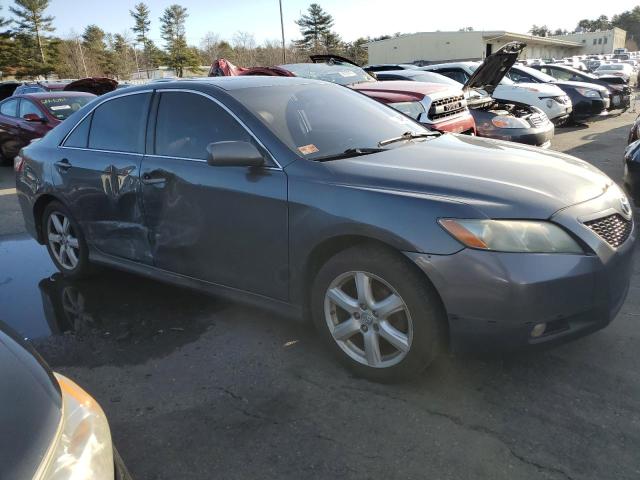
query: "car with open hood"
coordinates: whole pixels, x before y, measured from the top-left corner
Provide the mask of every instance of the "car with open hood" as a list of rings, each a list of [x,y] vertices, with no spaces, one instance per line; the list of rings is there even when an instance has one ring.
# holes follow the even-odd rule
[[[326,81],[351,88],[390,106],[395,107],[430,128],[440,131],[456,133],[475,134],[475,124],[467,106],[463,93],[460,89],[439,84],[418,84],[406,81],[381,83],[357,65],[344,57],[328,54],[326,55],[311,55],[308,63],[287,64],[273,67],[258,67],[246,68],[238,67],[223,59],[215,60],[208,76],[270,76],[299,77]]]
[[[537,69],[544,73],[562,81],[576,81],[596,84],[607,88],[610,92],[610,103],[609,110],[628,109],[631,103],[632,91],[631,87],[621,77],[609,76],[603,76],[599,77],[590,73],[580,71],[569,66],[556,64],[546,64],[531,67]]]
[[[15,332],[0,321],[0,406],[0,425],[2,432],[0,439],[0,478],[11,480],[56,480],[79,479],[104,480],[132,480],[113,444],[108,421],[102,408],[89,394],[73,381],[60,373],[53,372],[36,351]]]
[[[514,65],[521,51],[527,46],[523,42],[510,42],[489,56],[482,62],[454,62],[430,65],[420,68],[426,71],[434,71],[464,84],[467,89],[483,89],[496,100],[523,105],[535,106],[545,112],[548,118],[557,125],[561,124],[567,120],[572,111],[572,106],[569,97],[557,86],[545,84],[517,84],[505,77],[510,68]]]
[[[529,349],[567,341],[608,326],[622,306],[629,289],[637,232],[626,196],[610,178],[589,164],[572,156],[515,143],[432,131],[403,114],[353,90],[328,82],[295,77],[240,76],[148,84],[99,96],[42,139],[23,148],[15,164],[17,195],[28,232],[47,249],[56,267],[69,279],[88,274],[93,264],[108,265],[173,284],[268,306],[282,314],[311,319],[328,348],[355,373],[376,380],[391,381],[420,373],[446,348]]]
[[[476,124],[476,134],[481,137],[517,142],[545,148],[549,147],[555,131],[554,125],[540,109],[530,106],[498,101],[493,98],[483,90],[466,88],[461,84],[452,79],[434,72],[413,69],[395,71],[377,72],[377,78],[382,82],[386,81],[407,80],[419,82],[440,83],[451,85],[464,90],[467,104]]]
[[[563,90],[569,97],[571,101],[573,109],[570,116],[570,120],[576,122],[582,122],[602,115],[608,113],[610,105],[610,93],[609,89],[600,85],[593,83],[570,81],[561,81],[536,69],[524,66],[513,65],[507,74],[508,78],[518,84],[525,83],[533,83],[552,84],[557,86]]]

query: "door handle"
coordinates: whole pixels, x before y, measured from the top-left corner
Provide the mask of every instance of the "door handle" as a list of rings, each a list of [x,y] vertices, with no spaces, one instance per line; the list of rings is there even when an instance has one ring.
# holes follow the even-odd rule
[[[54,163],[55,166],[63,170],[67,170],[68,169],[72,166],[68,159],[64,158]]]
[[[153,185],[162,184],[166,183],[166,178],[160,177],[153,177],[148,173],[146,173],[142,175],[142,183],[146,185]]]

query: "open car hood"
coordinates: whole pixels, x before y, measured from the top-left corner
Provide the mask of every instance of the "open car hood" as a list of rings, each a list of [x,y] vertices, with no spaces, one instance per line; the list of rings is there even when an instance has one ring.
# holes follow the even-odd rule
[[[344,63],[352,65],[361,68],[359,65],[348,59],[344,57],[338,55],[332,54],[319,54],[315,55],[310,55],[310,59],[312,63]]]
[[[482,89],[492,94],[496,87],[515,63],[520,53],[527,45],[522,42],[511,42],[506,44],[494,53],[488,56],[470,77],[464,85],[464,90],[473,89]]]
[[[287,70],[276,66],[270,67],[252,67],[248,68],[236,66],[224,58],[221,58],[214,61],[211,67],[208,75],[209,77],[226,76],[262,75],[265,76],[281,76],[290,77],[295,76],[293,73]]]
[[[95,95],[102,95],[110,92],[116,89],[118,85],[118,81],[104,77],[89,77],[74,81],[66,85],[63,90],[66,91],[74,91],[91,93]]]

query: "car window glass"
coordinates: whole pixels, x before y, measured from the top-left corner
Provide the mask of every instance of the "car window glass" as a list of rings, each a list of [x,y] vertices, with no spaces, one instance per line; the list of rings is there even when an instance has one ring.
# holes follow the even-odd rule
[[[13,99],[5,102],[0,105],[0,113],[3,115],[12,117],[16,117],[17,111],[18,100],[17,99]]]
[[[24,118],[25,115],[30,114],[34,114],[41,118],[44,117],[42,113],[38,107],[32,102],[23,98],[20,103],[19,112],[19,117]]]
[[[93,115],[89,137],[89,148],[114,151],[143,153],[144,149],[144,143],[148,105],[151,95],[150,93],[128,95],[110,100],[96,108]]]
[[[185,92],[164,92],[161,96],[158,109],[155,133],[155,154],[167,156],[198,159],[207,159],[207,147],[209,143],[223,141],[252,141],[251,137],[239,123],[221,107],[211,100],[201,95]]]
[[[448,70],[442,70],[437,73],[439,73],[458,82],[462,84],[466,83],[468,79],[468,75],[464,72],[460,70],[450,70],[446,69]]]
[[[68,137],[63,146],[69,147],[86,148],[88,144],[88,135],[91,123],[92,114],[84,119],[80,124],[78,124],[71,134]]]

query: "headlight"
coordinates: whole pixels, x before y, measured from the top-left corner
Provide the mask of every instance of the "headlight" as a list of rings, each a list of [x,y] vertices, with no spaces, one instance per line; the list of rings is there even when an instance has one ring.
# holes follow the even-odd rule
[[[491,119],[493,125],[499,128],[529,128],[530,126],[527,122],[519,118],[518,118],[512,116],[498,115]]]
[[[601,97],[598,91],[586,88],[576,88],[576,91],[583,96],[590,98],[599,98]]]
[[[59,383],[63,398],[62,419],[58,433],[36,473],[34,480],[82,480],[86,479],[99,480],[114,480],[114,465],[112,443],[109,427],[106,417],[100,406],[90,395],[69,379],[56,373],[55,375]]]
[[[468,247],[477,249],[506,252],[551,253],[564,253],[579,254],[584,252],[580,245],[562,229],[553,223],[541,221],[500,220],[460,219],[441,219],[439,222],[446,231],[459,241]]]

